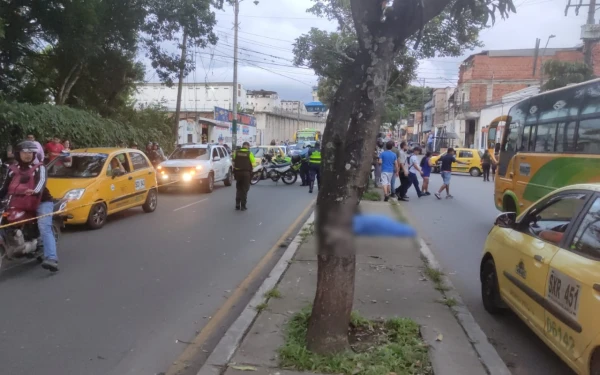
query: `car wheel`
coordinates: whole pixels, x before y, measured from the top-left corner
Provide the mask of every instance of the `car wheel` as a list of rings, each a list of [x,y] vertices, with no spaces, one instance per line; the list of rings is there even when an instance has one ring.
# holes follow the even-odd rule
[[[204,181],[204,192],[208,193],[212,193],[214,189],[214,175],[211,173],[210,173],[208,178]]]
[[[516,208],[516,204],[513,199],[509,196],[505,196],[503,202],[503,208],[504,212],[517,212]]]
[[[158,201],[158,194],[156,190],[154,189],[150,189],[147,195],[146,201],[142,207],[144,211],[144,212],[149,213],[153,212],[156,210]]]
[[[481,273],[481,290],[482,300],[485,310],[489,313],[495,315],[500,313],[505,310],[501,299],[500,294],[495,264],[492,259],[487,259],[483,265]]]
[[[229,170],[226,177],[224,181],[224,185],[227,186],[231,186],[232,184],[232,176],[233,174],[231,169],[229,169]]]
[[[479,177],[481,175],[481,171],[478,168],[474,167],[472,168],[471,168],[469,172],[471,176],[475,177]]]
[[[107,208],[105,203],[98,203],[93,205],[91,209],[89,214],[87,223],[90,229],[99,229],[103,227],[106,222],[107,216]]]
[[[590,375],[600,375],[600,348],[596,348],[592,354],[591,356],[590,363]]]

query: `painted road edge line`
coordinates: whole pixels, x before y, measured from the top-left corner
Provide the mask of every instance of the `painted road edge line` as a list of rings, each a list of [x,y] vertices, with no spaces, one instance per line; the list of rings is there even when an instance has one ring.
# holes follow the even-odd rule
[[[197,375],[218,375],[225,370],[225,367],[229,362],[237,350],[247,332],[260,312],[256,310],[256,306],[264,302],[264,294],[276,286],[289,266],[289,262],[293,257],[302,243],[302,230],[310,225],[314,220],[315,213],[313,212],[303,225],[298,233],[257,291],[240,315],[226,332],[198,372]]]
[[[457,305],[450,307],[459,323],[467,335],[480,360],[490,375],[511,375],[510,371],[493,346],[488,340],[488,338],[474,318],[466,306],[464,302],[448,277],[444,273],[442,279],[444,284],[451,289],[444,293],[447,299],[452,298],[457,301]],[[421,237],[418,242],[420,251],[423,257],[427,260],[428,266],[441,272],[443,271],[433,253],[424,240]]]

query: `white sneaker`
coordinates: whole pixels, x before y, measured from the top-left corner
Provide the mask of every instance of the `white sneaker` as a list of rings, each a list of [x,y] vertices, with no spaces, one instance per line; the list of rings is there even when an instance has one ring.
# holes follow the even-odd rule
[[[447,194],[446,199],[452,199],[455,198],[451,195],[448,195]]]

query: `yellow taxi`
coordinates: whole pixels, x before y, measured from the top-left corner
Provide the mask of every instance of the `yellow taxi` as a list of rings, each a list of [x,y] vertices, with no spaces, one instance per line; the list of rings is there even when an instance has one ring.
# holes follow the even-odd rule
[[[482,174],[481,159],[482,154],[478,149],[460,148],[454,148],[456,160],[467,164],[465,165],[457,163],[453,163],[452,168],[453,172],[469,173],[472,176],[477,177]],[[437,164],[439,159],[447,153],[442,154],[437,156],[431,157],[430,163],[433,167],[433,173],[440,173],[440,168]]]
[[[63,198],[68,200],[67,207],[67,224],[86,224],[93,229],[100,229],[106,222],[107,216],[133,207],[141,206],[145,212],[149,213],[155,211],[158,201],[156,173],[146,155],[139,150],[118,148],[90,148],[76,150],[62,155],[51,162],[47,167],[48,178],[47,187],[54,198]]]
[[[480,271],[481,288],[483,305],[489,313],[496,314],[508,307],[513,311],[558,355],[578,374],[600,374],[600,324],[597,315],[600,311],[600,184],[571,185],[555,191],[538,201],[519,216],[514,213],[504,213],[499,215],[486,240]]]

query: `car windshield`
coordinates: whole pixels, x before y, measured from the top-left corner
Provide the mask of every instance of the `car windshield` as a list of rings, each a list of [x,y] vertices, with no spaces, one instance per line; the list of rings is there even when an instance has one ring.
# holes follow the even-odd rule
[[[194,159],[201,160],[209,160],[209,156],[207,148],[179,148],[171,155],[170,159],[190,159],[190,160]]]
[[[47,168],[49,178],[90,178],[97,177],[101,172],[108,156],[107,154],[81,153],[73,153],[67,156],[60,156],[50,163]]]

